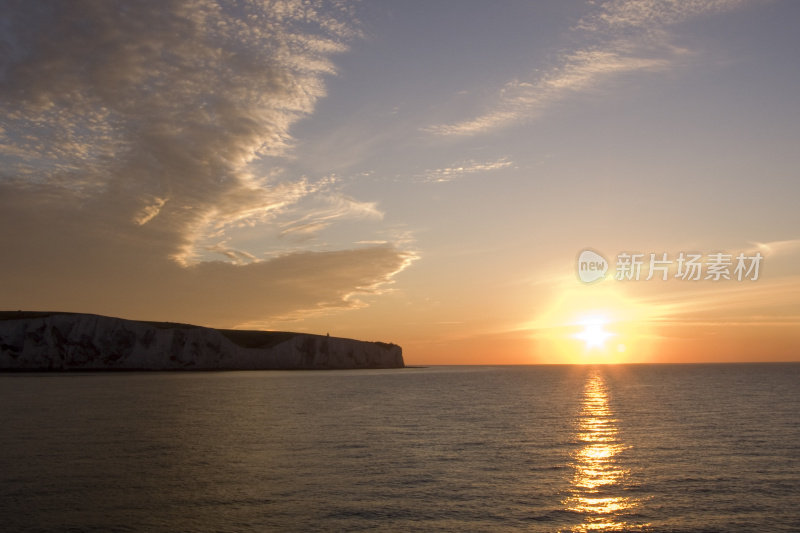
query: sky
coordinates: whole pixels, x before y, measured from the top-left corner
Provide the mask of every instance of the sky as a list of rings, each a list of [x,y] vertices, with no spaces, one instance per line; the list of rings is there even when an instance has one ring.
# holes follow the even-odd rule
[[[52,1],[1,0],[0,55],[0,308],[71,311],[226,328],[290,330],[401,344],[407,365],[659,362],[800,361],[800,4],[790,0],[370,1],[366,2]],[[584,283],[578,260],[586,249],[607,269],[604,278]],[[701,270],[696,280],[679,260],[691,257]]]

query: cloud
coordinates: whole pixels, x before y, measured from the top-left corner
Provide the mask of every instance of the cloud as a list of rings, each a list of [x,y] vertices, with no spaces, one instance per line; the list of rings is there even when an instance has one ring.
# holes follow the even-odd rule
[[[226,246],[227,242],[221,242],[204,247],[207,251],[222,255],[232,262],[233,264],[240,265],[246,264],[259,261],[255,255],[245,251],[236,249]]]
[[[438,183],[451,181],[462,178],[466,175],[492,171],[512,167],[514,163],[506,158],[501,158],[493,161],[481,162],[470,160],[448,167],[426,170],[420,177],[425,181]]]
[[[796,275],[747,283],[735,282],[707,289],[677,290],[648,300],[648,305],[658,311],[651,321],[665,325],[676,324],[714,324],[719,325],[742,324],[776,324],[799,323],[800,316],[795,311],[797,299],[800,295],[800,279]]]
[[[602,5],[599,13],[586,18],[578,25],[582,28],[592,30],[601,30],[607,28],[649,28],[678,23],[696,16],[718,13],[734,9],[752,2],[751,0],[613,0]]]
[[[689,51],[672,44],[668,29],[670,25],[698,16],[730,10],[746,4],[747,0],[615,0],[601,5],[599,9],[583,18],[572,31],[587,45],[562,51],[554,65],[542,74],[511,80],[505,84],[485,111],[476,117],[449,123],[427,126],[423,131],[442,136],[468,136],[485,133],[536,118],[554,104],[574,94],[588,92],[610,81],[616,74],[665,70]]]
[[[0,247],[11,260],[0,266],[6,305],[57,309],[71,302],[85,311],[102,311],[168,318],[231,326],[251,313],[284,314],[309,309],[352,306],[348,296],[360,288],[380,286],[408,263],[409,254],[390,245],[342,251],[297,253],[259,261],[260,250],[228,246],[229,235],[239,228],[259,226],[296,228],[328,225],[344,219],[380,219],[378,205],[343,196],[332,181],[287,176],[279,162],[294,155],[290,126],[310,113],[325,94],[325,77],[335,73],[331,55],[347,50],[347,43],[359,35],[351,7],[335,3],[296,1],[217,3],[206,0],[119,2],[32,2],[10,0],[6,4],[0,42]],[[209,261],[212,253],[223,261]]]
[[[800,239],[791,239],[793,240],[788,240],[764,242],[755,242],[751,243],[756,247],[753,251],[759,251],[766,256],[777,255],[782,255],[786,253],[791,253],[800,249]]]
[[[138,215],[135,215],[133,221],[138,225],[143,225],[147,223],[157,216],[166,202],[166,198],[153,197],[151,202],[146,205],[139,213]]]
[[[667,63],[664,59],[642,58],[622,55],[616,52],[599,50],[579,50],[564,57],[562,66],[551,70],[547,75],[533,81],[514,80],[507,83],[499,93],[497,104],[489,111],[475,118],[451,124],[437,125],[426,128],[429,133],[448,136],[466,136],[490,131],[509,126],[520,121],[533,119],[553,104],[571,94],[588,90],[604,79],[614,74],[629,71],[659,70],[666,68]]]
[[[319,231],[327,227],[335,221],[345,219],[383,219],[383,214],[374,202],[361,202],[344,195],[326,195],[319,199],[316,207],[299,217],[281,224],[281,235],[285,235],[301,233],[305,234]]]

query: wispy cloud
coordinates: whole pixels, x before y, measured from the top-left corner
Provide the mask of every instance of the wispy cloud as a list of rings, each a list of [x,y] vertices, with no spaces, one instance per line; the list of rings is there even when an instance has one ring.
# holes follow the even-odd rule
[[[468,136],[492,131],[518,123],[534,119],[554,104],[571,95],[596,89],[620,73],[667,70],[678,58],[687,54],[688,50],[672,44],[668,30],[670,25],[698,16],[730,10],[745,4],[749,0],[615,0],[604,4],[585,17],[573,29],[577,39],[586,42],[586,46],[562,51],[554,65],[542,73],[509,81],[500,90],[484,112],[473,118],[425,127],[424,131],[441,136]]]
[[[697,16],[722,12],[734,9],[746,4],[752,4],[754,0],[612,0],[601,5],[600,12],[585,18],[580,22],[579,27],[591,30],[601,30],[605,28],[621,28],[650,29],[655,27],[677,23]]]
[[[681,324],[703,324],[728,325],[733,323],[743,325],[800,323],[798,313],[792,313],[800,293],[800,278],[795,276],[741,285],[715,286],[707,289],[681,290],[646,300],[647,304],[658,311],[651,318],[651,322],[664,325]]]
[[[406,254],[390,245],[321,255],[306,253],[264,261],[257,250],[228,245],[234,230],[265,224],[291,233],[308,232],[347,218],[380,219],[377,205],[344,196],[331,181],[289,176],[274,165],[293,154],[292,124],[311,113],[325,93],[325,77],[335,73],[331,55],[344,51],[359,32],[351,6],[336,2],[288,0],[269,2],[216,3],[211,0],[42,3],[11,0],[5,3],[0,53],[0,226],[15,229],[0,233],[0,248],[29,266],[6,262],[0,268],[8,305],[54,307],[80,285],[87,310],[99,310],[110,301],[148,293],[151,307],[174,310],[173,318],[216,315],[194,309],[201,303],[195,293],[216,294],[225,305],[245,312],[289,312],[321,305],[348,305],[346,295],[358,288],[386,282],[388,275],[406,264]],[[31,286],[33,278],[52,295],[37,290],[16,292],[5,285]],[[252,305],[247,300],[262,299],[262,304]],[[212,253],[222,261],[208,262]]]
[[[473,160],[469,160],[448,167],[426,170],[419,176],[423,181],[440,183],[447,182],[459,179],[467,175],[489,172],[506,168],[513,167],[513,162],[506,158],[501,158],[496,160],[482,162]]]
[[[800,239],[791,239],[793,240],[788,240],[764,242],[755,242],[751,243],[756,247],[753,251],[759,251],[766,256],[776,255],[788,253],[795,251],[800,251]]]
[[[327,227],[335,221],[345,219],[383,219],[383,214],[374,202],[362,202],[343,195],[334,195],[321,198],[321,204],[298,217],[281,224],[281,235],[286,235],[300,233],[305,234],[319,231]]]
[[[227,242],[221,242],[213,245],[209,245],[204,248],[208,251],[224,256],[234,264],[239,265],[247,264],[257,262],[259,258],[248,252],[227,246]]]

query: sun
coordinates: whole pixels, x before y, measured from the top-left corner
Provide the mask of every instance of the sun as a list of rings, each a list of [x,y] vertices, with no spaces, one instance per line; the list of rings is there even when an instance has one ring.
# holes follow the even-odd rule
[[[531,329],[536,348],[536,353],[539,361],[579,364],[613,364],[633,362],[647,362],[652,359],[653,350],[658,338],[652,328],[652,320],[658,310],[644,302],[627,296],[621,288],[610,285],[582,286],[576,287],[572,286],[560,287],[533,320],[524,325]]]
[[[573,337],[584,341],[586,350],[597,349],[604,349],[606,341],[610,338],[617,335],[604,329],[607,320],[601,317],[593,317],[582,320],[584,328],[581,332],[574,334]]]

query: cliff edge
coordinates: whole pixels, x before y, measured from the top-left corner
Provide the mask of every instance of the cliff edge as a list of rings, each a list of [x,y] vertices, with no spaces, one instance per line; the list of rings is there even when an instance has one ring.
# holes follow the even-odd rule
[[[393,344],[289,332],[222,330],[185,324],[136,321],[89,314],[49,312],[0,312],[0,371],[133,370],[235,370],[397,368],[404,367],[401,347]]]

